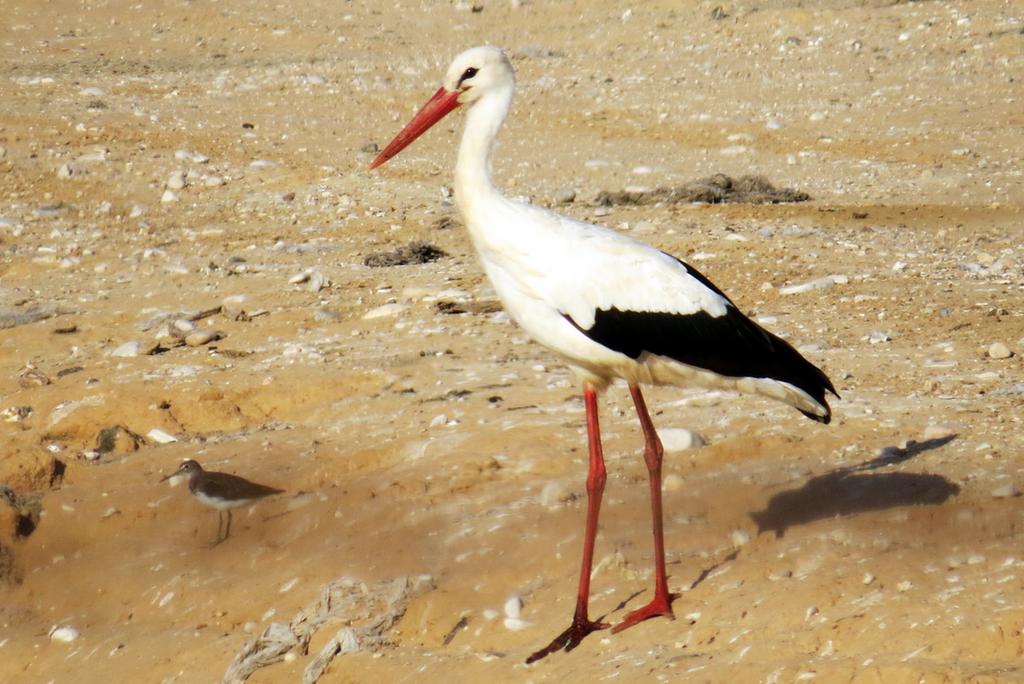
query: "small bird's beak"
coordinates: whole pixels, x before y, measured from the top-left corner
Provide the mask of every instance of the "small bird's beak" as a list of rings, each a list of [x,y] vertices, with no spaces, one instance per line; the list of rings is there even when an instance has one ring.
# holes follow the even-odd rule
[[[160,481],[161,482],[167,481],[183,474],[180,468],[179,469],[170,474],[163,477]]]
[[[442,86],[423,106],[405,127],[371,163],[370,169],[376,168],[397,154],[445,116],[459,106],[458,98],[460,94],[459,90],[449,91]]]

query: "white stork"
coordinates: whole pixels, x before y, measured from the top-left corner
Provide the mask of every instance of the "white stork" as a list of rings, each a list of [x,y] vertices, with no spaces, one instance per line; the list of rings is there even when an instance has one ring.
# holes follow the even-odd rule
[[[673,617],[666,577],[662,525],[661,488],[662,446],[645,405],[639,385],[696,385],[759,394],[787,403],[817,422],[828,423],[831,415],[825,392],[837,393],[829,379],[790,345],[743,315],[726,295],[693,267],[655,248],[607,228],[588,224],[503,196],[491,180],[490,159],[494,141],[509,112],[515,87],[515,72],[502,49],[482,45],[459,54],[450,65],[439,90],[371,164],[371,169],[383,164],[459,105],[469,106],[455,171],[455,198],[487,276],[510,316],[538,342],[565,358],[582,380],[589,440],[588,507],[576,609],[571,625],[546,647],[532,654],[526,662],[533,662],[559,649],[572,650],[588,633],[609,627],[588,617],[589,585],[599,510],[606,479],[598,421],[597,396],[614,378],[627,382],[645,439],[644,458],[649,472],[656,577],[653,600],[627,615],[612,631],[617,632],[653,616]]]

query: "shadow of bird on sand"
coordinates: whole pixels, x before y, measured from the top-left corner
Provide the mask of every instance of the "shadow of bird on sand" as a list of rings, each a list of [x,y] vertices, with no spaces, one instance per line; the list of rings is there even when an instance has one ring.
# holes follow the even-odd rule
[[[911,505],[938,505],[959,493],[960,487],[941,475],[922,473],[890,472],[875,473],[870,471],[907,461],[923,452],[940,447],[955,439],[956,435],[916,442],[912,440],[902,447],[887,447],[875,458],[858,465],[840,468],[812,478],[799,487],[780,492],[771,497],[765,509],[750,514],[760,532],[771,531],[781,538],[789,527],[827,518]]]

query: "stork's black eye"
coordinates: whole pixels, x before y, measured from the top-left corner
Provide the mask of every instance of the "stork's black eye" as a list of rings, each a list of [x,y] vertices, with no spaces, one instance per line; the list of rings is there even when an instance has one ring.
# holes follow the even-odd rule
[[[465,81],[474,77],[478,72],[477,68],[473,67],[469,67],[464,71],[459,80],[459,87]]]

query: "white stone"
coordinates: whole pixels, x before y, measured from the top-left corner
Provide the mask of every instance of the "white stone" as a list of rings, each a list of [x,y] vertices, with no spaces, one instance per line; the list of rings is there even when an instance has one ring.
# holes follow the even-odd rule
[[[802,284],[783,287],[778,290],[779,294],[784,295],[796,294],[829,288],[837,284],[845,284],[849,282],[848,276],[842,275],[831,275],[815,279]]]
[[[1007,483],[994,488],[991,492],[991,496],[994,498],[1013,498],[1021,495],[1020,489],[1013,483]]]
[[[176,170],[170,175],[166,183],[166,187],[172,190],[181,190],[187,186],[187,180],[186,173],[180,170]]]
[[[523,605],[522,599],[518,596],[514,595],[507,599],[503,606],[503,610],[506,617],[513,618],[520,618]]]
[[[955,428],[944,425],[929,425],[924,430],[922,434],[922,439],[927,440],[931,440],[942,439],[955,436],[959,433]]]
[[[147,433],[146,437],[150,440],[159,444],[164,444],[176,442],[178,441],[176,437],[158,428],[154,428]]]
[[[686,428],[662,428],[659,433],[665,452],[675,452],[704,446],[706,442],[702,436]]]
[[[561,482],[555,481],[549,481],[544,485],[539,498],[541,504],[547,508],[555,508],[560,506],[569,498],[569,494],[565,486]]]
[[[750,533],[742,529],[738,529],[731,532],[730,539],[734,547],[741,547],[749,543],[751,539]]]
[[[504,626],[511,631],[519,631],[525,629],[529,624],[520,618],[516,618],[506,617],[503,622]]]
[[[80,636],[80,632],[76,628],[69,626],[64,626],[56,627],[56,626],[50,630],[49,634],[50,640],[68,643],[74,641]]]
[[[990,358],[1000,360],[1009,358],[1014,355],[1007,345],[1001,342],[994,342],[988,348],[987,353]]]
[[[115,357],[131,357],[138,356],[141,352],[142,346],[140,342],[136,341],[129,341],[117,347],[110,352],[109,355]]]
[[[370,320],[385,317],[394,316],[408,309],[407,305],[396,303],[389,303],[370,310],[362,316],[362,320]]]

